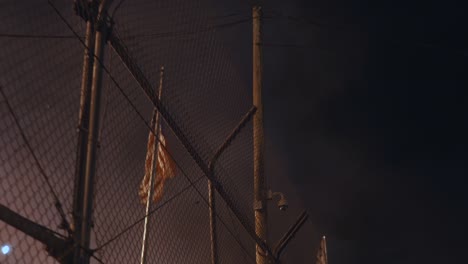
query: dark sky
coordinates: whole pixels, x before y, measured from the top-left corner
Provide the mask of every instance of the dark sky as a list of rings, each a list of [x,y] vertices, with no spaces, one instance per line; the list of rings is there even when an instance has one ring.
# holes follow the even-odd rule
[[[428,1],[421,3],[401,1],[295,1],[269,1],[265,8],[278,9],[293,16],[286,23],[265,21],[265,43],[282,44],[265,48],[267,131],[272,148],[277,148],[288,162],[288,174],[310,212],[316,228],[329,236],[330,263],[436,263],[463,262],[466,244],[468,197],[465,188],[467,181],[467,133],[468,41],[467,18],[463,11],[465,7],[445,1]]]

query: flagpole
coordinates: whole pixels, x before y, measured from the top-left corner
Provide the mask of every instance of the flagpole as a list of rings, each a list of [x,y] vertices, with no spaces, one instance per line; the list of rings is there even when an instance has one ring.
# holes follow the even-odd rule
[[[142,241],[141,255],[140,264],[146,264],[147,254],[148,238],[147,240],[149,229],[149,215],[154,189],[154,179],[156,176],[157,169],[158,155],[159,147],[158,149],[159,141],[159,136],[161,132],[159,118],[159,112],[154,108],[155,114],[153,115],[156,120],[152,120],[153,125],[154,123],[155,143],[154,141],[155,146],[154,150],[153,161],[151,165],[151,172],[148,193],[146,204],[145,216],[143,236]],[[164,72],[164,67],[161,67],[160,72],[160,79],[159,84],[158,99],[161,100]]]

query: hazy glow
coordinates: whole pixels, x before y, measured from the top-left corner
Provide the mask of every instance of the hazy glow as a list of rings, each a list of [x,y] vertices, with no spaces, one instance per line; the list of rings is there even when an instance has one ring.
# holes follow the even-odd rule
[[[9,245],[6,245],[2,246],[1,250],[4,255],[8,254],[11,250],[10,246]]]

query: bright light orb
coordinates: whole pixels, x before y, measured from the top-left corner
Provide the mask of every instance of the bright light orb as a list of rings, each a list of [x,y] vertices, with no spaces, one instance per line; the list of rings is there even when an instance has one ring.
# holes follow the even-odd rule
[[[9,252],[10,254],[11,248],[9,245],[5,245],[1,247],[1,251],[3,255],[7,255]]]

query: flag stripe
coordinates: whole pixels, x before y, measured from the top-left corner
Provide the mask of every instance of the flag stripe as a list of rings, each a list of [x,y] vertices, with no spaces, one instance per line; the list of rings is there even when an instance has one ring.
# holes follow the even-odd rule
[[[175,177],[175,164],[167,151],[166,146],[166,139],[159,128],[159,143],[157,149],[157,159],[155,180],[153,198],[153,202],[158,202],[162,199],[164,186],[166,180]],[[152,166],[154,159],[155,153],[154,148],[155,138],[154,134],[150,132],[148,140],[147,152],[145,168],[145,174],[141,183],[140,188],[139,195],[142,203],[146,204],[150,187],[150,180],[152,172]]]

